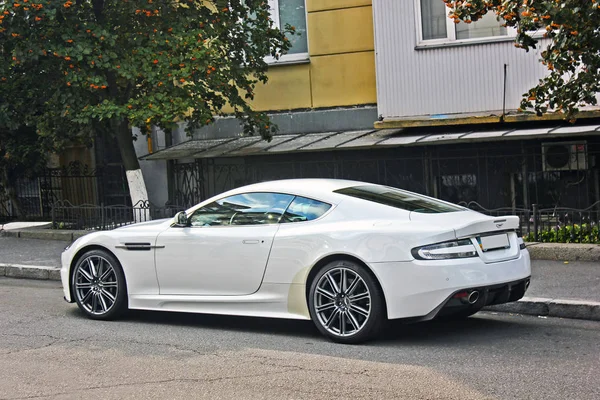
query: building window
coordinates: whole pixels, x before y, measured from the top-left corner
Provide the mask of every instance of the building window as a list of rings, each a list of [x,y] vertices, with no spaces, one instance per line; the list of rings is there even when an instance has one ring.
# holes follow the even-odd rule
[[[463,202],[467,203],[479,200],[478,193],[477,176],[474,174],[456,174],[454,175],[443,175],[438,177],[438,187],[439,197],[444,200],[456,204]]]
[[[272,63],[278,63],[295,62],[308,60],[309,57],[308,52],[307,29],[305,0],[269,0],[269,4],[271,9],[271,17],[275,25],[283,30],[287,24],[295,27],[296,35],[291,35],[287,37],[291,42],[291,47],[286,55],[283,56],[278,60],[272,57],[267,57],[267,62]]]
[[[450,42],[490,41],[491,38],[505,38],[513,35],[513,30],[502,26],[503,22],[499,21],[495,13],[490,12],[478,21],[469,24],[462,22],[455,24],[448,16],[449,10],[442,0],[415,0],[417,3],[417,10],[419,25],[419,42],[425,45],[430,44],[438,44]]]
[[[447,38],[447,9],[445,4],[440,0],[421,0],[421,14],[422,40],[443,39]]]

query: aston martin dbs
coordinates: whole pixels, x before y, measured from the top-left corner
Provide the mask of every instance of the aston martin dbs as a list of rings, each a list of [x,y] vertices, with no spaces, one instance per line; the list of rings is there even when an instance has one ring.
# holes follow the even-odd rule
[[[170,219],[139,223],[108,231],[93,232],[76,241],[62,253],[61,277],[66,301],[75,302],[84,314],[93,319],[114,319],[128,309],[137,309],[312,320],[321,333],[339,343],[357,343],[375,337],[388,319],[404,319],[412,322],[428,320],[438,317],[465,318],[487,306],[519,300],[528,288],[531,273],[529,254],[518,234],[519,218],[515,216],[492,217],[437,199],[395,188],[362,182],[325,179],[296,179],[259,183],[235,189],[206,200]]]

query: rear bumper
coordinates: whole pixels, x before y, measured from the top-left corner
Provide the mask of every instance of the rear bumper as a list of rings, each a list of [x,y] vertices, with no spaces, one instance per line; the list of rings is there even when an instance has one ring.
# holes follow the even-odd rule
[[[429,320],[438,317],[447,316],[464,311],[477,311],[486,306],[500,304],[517,301],[523,297],[529,286],[530,282],[530,277],[512,282],[481,287],[469,288],[465,288],[454,293],[447,299],[429,314],[419,319],[422,320]],[[462,293],[476,291],[479,297],[474,303],[470,304],[462,299],[455,297]]]
[[[531,270],[529,254],[526,249],[521,251],[516,259],[486,264],[481,258],[429,261],[414,260],[407,262],[379,263],[369,264],[381,285],[384,293],[389,319],[409,318],[432,319],[446,306],[451,307],[455,302],[447,302],[458,292],[479,289],[482,295],[476,306],[506,302],[513,301],[518,292],[517,283],[526,285],[531,275]]]

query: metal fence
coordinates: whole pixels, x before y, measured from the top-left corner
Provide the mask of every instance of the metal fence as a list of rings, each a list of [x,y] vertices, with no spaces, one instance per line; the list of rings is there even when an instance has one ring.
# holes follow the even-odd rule
[[[531,241],[570,243],[600,243],[600,201],[584,209],[578,209],[563,207],[540,208],[537,204],[533,204],[531,209],[507,208],[488,209],[475,202],[463,202],[459,204],[476,211],[492,216],[515,215],[520,218],[519,232],[526,240]]]
[[[0,198],[0,224],[1,224],[12,221],[16,218],[12,210],[12,206],[9,200],[7,200]],[[1,186],[0,190],[2,190]]]
[[[52,228],[57,229],[100,230],[108,230],[131,224],[165,218],[172,218],[176,213],[185,209],[184,207],[169,205],[162,207],[153,206],[149,201],[139,201],[134,206],[122,205],[106,205],[102,204],[99,206],[91,204],[74,205],[67,201],[58,201],[53,205],[51,214],[52,220]]]
[[[496,216],[517,215],[520,220],[518,231],[527,241],[560,242],[573,243],[600,243],[600,201],[585,209],[576,209],[560,207],[548,208],[540,208],[535,204],[529,209],[506,208],[488,209],[475,202],[461,202],[460,205],[487,215]],[[59,201],[52,206],[52,225],[54,229],[103,230],[108,230],[136,223],[165,218],[172,218],[176,213],[186,208],[182,206],[168,205],[158,208],[147,201],[140,201],[133,206],[121,205],[99,206],[87,204],[81,205],[74,205],[67,201]]]
[[[129,195],[127,183],[121,166],[92,169],[86,165],[78,162],[71,162],[66,166],[59,168],[47,168],[39,172],[36,176],[28,178],[23,177],[16,180],[14,186],[20,212],[20,217],[29,220],[46,220],[50,218],[53,205],[59,201],[67,201],[72,204],[94,205],[105,204],[120,204],[128,202]],[[17,218],[16,207],[7,199],[2,198],[4,191],[0,186],[0,220],[13,220]]]

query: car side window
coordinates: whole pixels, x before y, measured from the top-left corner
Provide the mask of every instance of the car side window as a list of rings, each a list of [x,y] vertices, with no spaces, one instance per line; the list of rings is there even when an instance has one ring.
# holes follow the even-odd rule
[[[289,206],[281,220],[282,223],[297,222],[310,221],[319,218],[331,208],[331,205],[326,203],[315,200],[302,197],[296,197]]]
[[[190,220],[191,226],[195,227],[208,226],[229,226],[250,225],[273,224],[278,223],[282,215],[294,197],[291,195],[276,193],[245,193],[224,198],[211,203],[197,210],[191,215]]]

